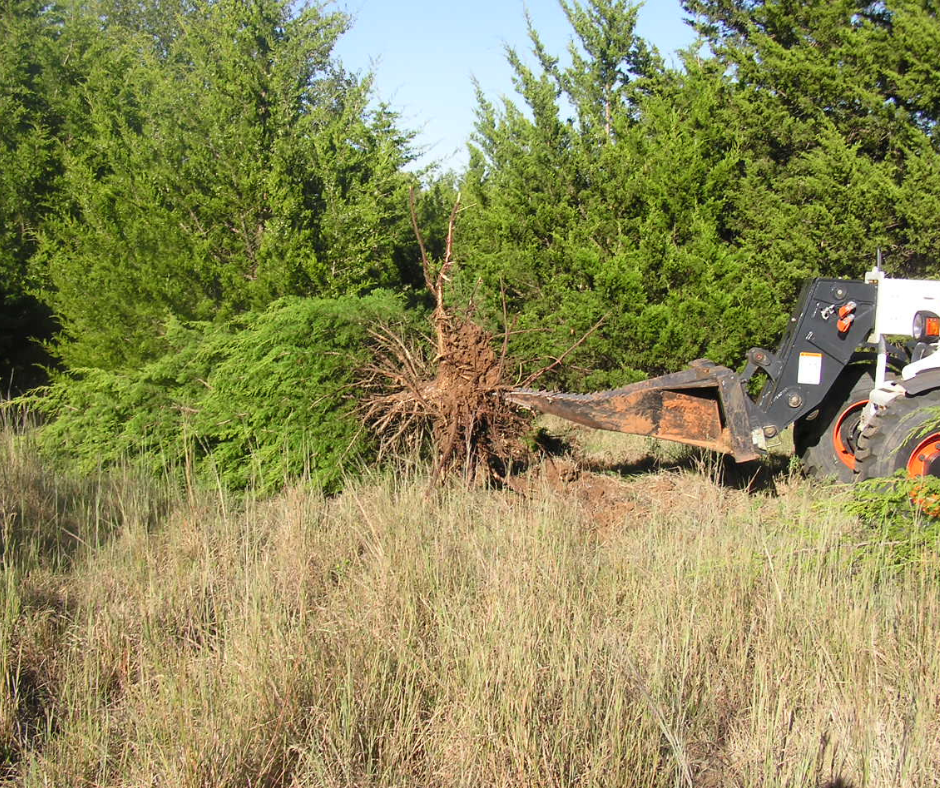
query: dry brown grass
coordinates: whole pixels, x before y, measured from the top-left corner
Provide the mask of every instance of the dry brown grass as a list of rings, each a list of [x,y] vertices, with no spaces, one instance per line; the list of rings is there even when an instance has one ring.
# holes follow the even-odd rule
[[[428,476],[391,476],[358,482],[333,500],[299,485],[270,500],[233,502],[223,495],[144,484],[128,474],[80,483],[38,463],[30,449],[5,434],[0,479],[7,532],[0,585],[0,776],[22,785],[181,786],[940,786],[940,604],[937,551],[922,551],[901,567],[839,507],[837,488],[814,488],[782,474],[776,477],[777,496],[750,493],[715,481],[716,468],[669,465],[634,476],[605,476],[610,500],[634,502],[599,528],[596,504],[544,474],[531,477],[526,494],[448,486],[427,497]],[[586,455],[634,462],[606,438]],[[67,552],[55,533],[66,526],[75,535]],[[75,493],[52,507],[50,489]]]

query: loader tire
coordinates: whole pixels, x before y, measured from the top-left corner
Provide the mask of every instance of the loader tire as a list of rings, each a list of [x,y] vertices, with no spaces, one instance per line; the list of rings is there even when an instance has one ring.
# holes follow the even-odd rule
[[[897,470],[906,470],[910,476],[940,476],[940,417],[937,410],[940,406],[940,390],[933,389],[914,396],[906,396],[896,399],[874,417],[860,435],[856,454],[858,479],[862,480],[892,476]]]
[[[807,475],[821,479],[833,479],[844,484],[853,482],[856,475],[856,445],[859,433],[859,420],[874,384],[874,368],[869,364],[855,364],[847,367],[837,379],[817,410],[808,414],[811,418],[803,417],[795,422],[793,435],[795,451],[800,458]]]

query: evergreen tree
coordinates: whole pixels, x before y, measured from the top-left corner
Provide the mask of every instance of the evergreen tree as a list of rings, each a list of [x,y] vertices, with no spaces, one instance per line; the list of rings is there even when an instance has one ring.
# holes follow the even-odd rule
[[[97,16],[104,28],[84,54],[88,67],[79,95],[88,120],[82,134],[65,147],[64,185],[70,201],[44,228],[42,249],[33,266],[45,279],[43,295],[64,323],[57,351],[67,365],[106,368],[137,364],[166,350],[161,327],[169,314],[186,319],[221,319],[288,294],[331,296],[402,284],[411,241],[405,209],[408,181],[401,168],[409,159],[409,136],[396,128],[394,115],[384,109],[368,110],[369,84],[343,71],[331,58],[331,48],[348,23],[344,16],[279,0],[221,0],[210,4],[178,4],[179,14],[129,26],[125,19],[140,20],[116,1],[102,6]]]
[[[511,312],[520,316],[514,351],[524,357],[556,357],[602,318],[605,323],[577,351],[574,370],[556,383],[583,389],[624,382],[646,374],[675,368],[691,358],[708,353],[722,360],[740,350],[745,329],[708,332],[703,326],[730,326],[729,307],[751,297],[756,279],[742,274],[743,263],[733,249],[725,248],[725,207],[741,161],[720,117],[728,86],[719,69],[692,59],[686,73],[666,72],[656,52],[635,35],[636,9],[623,2],[596,0],[587,7],[565,6],[576,35],[570,64],[563,68],[545,50],[534,29],[529,31],[538,68],[535,72],[512,50],[509,54],[525,110],[507,101],[501,111],[480,97],[477,136],[466,185],[478,207],[465,218],[467,276],[483,278],[490,292],[506,291]],[[595,369],[588,377],[577,367]]]
[[[649,77],[662,71],[662,63],[655,49],[634,33],[639,7],[620,0],[616,2],[593,2],[585,7],[575,1],[559,0],[577,39],[569,45],[570,66],[558,73],[556,63],[546,58],[534,30],[530,29],[542,65],[558,75],[559,84],[570,102],[576,108],[578,125],[582,133],[593,131],[607,141],[612,140],[614,115],[632,105],[631,89],[635,76]]]
[[[940,229],[926,217],[940,208],[935,189],[940,171],[937,130],[938,96],[935,65],[940,54],[940,22],[933,4],[903,0],[880,2],[814,0],[798,4],[779,0],[686,0],[685,8],[696,16],[698,30],[707,38],[718,59],[734,76],[734,123],[749,163],[740,193],[739,239],[747,246],[765,251],[767,262],[778,270],[792,260],[800,274],[821,273],[858,276],[878,245],[888,250],[888,263],[895,271],[923,275],[935,272],[940,245]]]
[[[64,15],[58,7],[34,0],[1,0],[0,5],[0,371],[4,387],[36,380],[35,362],[47,360],[30,337],[48,337],[53,327],[48,311],[31,296],[27,265],[36,248],[37,233],[45,217],[57,201],[61,165],[56,141],[69,124],[68,89],[74,75],[68,67],[65,53],[70,41],[63,35]]]
[[[374,457],[374,442],[361,425],[362,386],[356,386],[356,370],[370,361],[370,332],[376,324],[395,325],[403,334],[413,330],[399,298],[381,290],[361,298],[351,296],[329,299],[284,297],[260,311],[243,313],[228,321],[184,323],[172,318],[166,324],[166,340],[172,351],[137,368],[76,370],[58,375],[48,390],[24,400],[48,417],[36,433],[42,448],[75,463],[80,471],[93,473],[107,466],[135,461],[157,474],[186,472],[188,477],[232,488],[253,486],[270,492],[290,480],[306,476],[328,493],[340,489],[348,476]]]
[[[491,292],[506,288],[511,312],[521,315],[515,350],[524,356],[556,356],[606,314],[606,322],[570,359],[597,372],[588,378],[576,369],[554,385],[591,388],[678,368],[700,355],[731,366],[740,363],[748,346],[773,344],[780,335],[804,278],[819,275],[859,277],[882,246],[894,271],[922,275],[934,271],[940,245],[937,190],[940,161],[937,150],[934,87],[928,62],[940,34],[935,12],[923,3],[790,2],[786,0],[689,0],[686,5],[715,55],[685,54],[682,71],[663,70],[654,51],[634,36],[635,10],[613,0],[595,0],[585,7],[563,4],[576,35],[568,66],[546,52],[535,30],[530,32],[535,68],[510,49],[521,106],[507,100],[501,108],[479,99],[477,138],[465,187],[478,207],[464,221],[468,279],[482,278]]]

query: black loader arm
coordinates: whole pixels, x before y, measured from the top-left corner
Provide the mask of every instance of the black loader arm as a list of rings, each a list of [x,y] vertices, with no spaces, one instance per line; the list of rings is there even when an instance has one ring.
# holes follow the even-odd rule
[[[760,368],[770,377],[751,411],[755,426],[760,426],[767,437],[773,437],[788,426],[820,405],[845,367],[851,360],[859,346],[866,344],[875,326],[877,286],[862,281],[818,278],[805,283],[777,351],[773,353],[761,348],[752,348],[748,353],[748,363],[741,378],[745,383]]]
[[[756,460],[765,445],[765,438],[771,437],[819,405],[859,346],[866,342],[874,327],[877,287],[856,280],[817,279],[806,282],[778,350],[774,353],[761,348],[751,348],[743,375],[705,360],[693,362],[688,369],[614,390],[581,395],[518,389],[508,393],[511,402],[591,427],[655,437],[729,453],[738,461]],[[763,370],[769,378],[756,402],[746,394],[746,384],[757,370]]]

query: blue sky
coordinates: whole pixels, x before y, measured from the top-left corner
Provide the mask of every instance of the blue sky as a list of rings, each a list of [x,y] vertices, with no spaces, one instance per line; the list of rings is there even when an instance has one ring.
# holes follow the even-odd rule
[[[340,41],[335,52],[347,69],[356,72],[375,71],[377,96],[402,114],[403,126],[419,131],[418,144],[427,150],[420,163],[438,161],[446,168],[460,169],[466,162],[465,143],[473,128],[475,100],[472,80],[475,76],[489,99],[512,94],[511,70],[504,57],[505,44],[529,53],[524,13],[526,6],[548,50],[562,56],[572,33],[557,0],[465,0],[341,0],[337,5],[355,18],[352,29]],[[679,0],[648,0],[639,12],[638,33],[657,46],[668,61],[671,54],[693,42],[695,34],[684,22]]]

